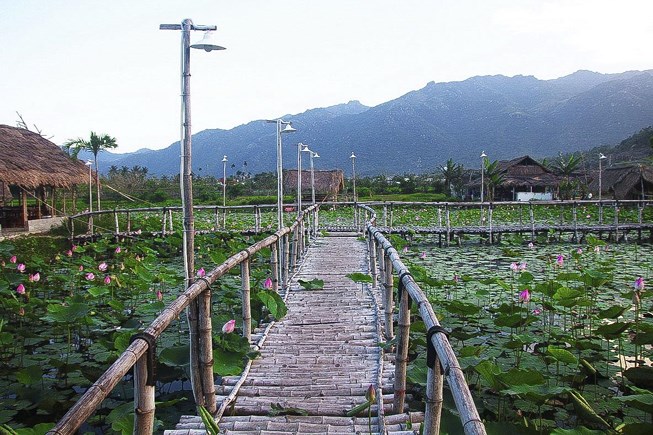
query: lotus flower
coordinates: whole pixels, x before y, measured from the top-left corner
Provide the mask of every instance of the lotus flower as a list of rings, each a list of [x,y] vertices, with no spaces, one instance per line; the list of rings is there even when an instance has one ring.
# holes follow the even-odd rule
[[[558,267],[563,267],[564,263],[564,255],[560,254],[559,254],[556,259],[556,263]]]
[[[206,272],[204,268],[200,268],[197,272],[197,276],[201,278],[205,277],[206,273]]]
[[[119,246],[115,248],[115,253],[117,254],[121,253],[121,247]]]
[[[111,283],[111,279],[110,275],[106,275],[104,279],[104,283],[108,285],[109,284]]]
[[[72,250],[67,250],[66,252],[66,256],[71,257],[73,254]]]
[[[599,246],[595,246],[594,248],[594,252],[598,254],[599,252],[600,254],[600,248]]]
[[[426,257],[426,252],[422,252],[420,255],[421,260],[422,259],[425,259]]]
[[[21,263],[19,263],[16,268],[20,273],[22,273],[24,272],[26,268],[25,264]]]
[[[33,274],[30,274],[28,279],[29,279],[30,282],[37,282],[40,280],[40,276],[39,272],[37,272]]]
[[[532,310],[532,313],[535,315],[540,315],[542,311],[541,309],[537,308],[536,308]]]
[[[9,258],[11,259],[9,260],[10,262],[15,264],[17,262],[17,258],[15,255]]]
[[[406,253],[410,250],[409,249],[408,246],[404,246],[403,248],[403,252]]]
[[[514,272],[518,271],[518,264],[514,262],[512,264],[511,262],[510,269]]]
[[[578,255],[581,255],[583,252],[582,248],[578,248],[576,252],[577,252]]]
[[[223,333],[228,334],[233,332],[235,328],[235,320],[233,319],[231,320],[230,320],[223,325],[222,330]]]
[[[158,301],[162,301],[163,297],[163,295],[161,291],[162,290],[157,290],[156,296]]]
[[[535,247],[533,243],[531,242],[529,242],[528,247],[530,249],[534,249]]]
[[[635,280],[634,285],[635,290],[639,292],[643,291],[645,287],[645,283],[643,277],[640,276]]]
[[[103,262],[98,265],[98,270],[102,272],[105,272],[108,268],[108,266],[106,262]]]
[[[95,279],[95,275],[91,272],[87,272],[89,273],[86,273],[85,278],[86,280],[91,281]]]
[[[527,289],[525,289],[519,293],[519,302],[526,302],[530,301],[531,296],[529,290]]]
[[[272,289],[273,285],[272,279],[269,277],[268,276],[264,282],[263,287],[266,289]]]
[[[26,292],[25,286],[22,283],[18,285],[16,289],[16,292],[21,295],[25,294]]]
[[[523,261],[521,262],[520,262],[518,267],[519,269],[519,271],[525,271],[527,267],[527,263]]]
[[[369,403],[372,403],[376,401],[376,390],[373,384],[370,384],[367,390],[365,395],[366,399]]]

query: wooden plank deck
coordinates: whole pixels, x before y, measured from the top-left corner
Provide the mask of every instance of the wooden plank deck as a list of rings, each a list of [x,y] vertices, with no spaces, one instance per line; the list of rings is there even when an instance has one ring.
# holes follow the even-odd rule
[[[351,272],[367,272],[365,245],[354,233],[342,233],[334,236],[320,238],[308,250],[301,268],[293,277],[287,299],[288,315],[271,328],[259,356],[253,363],[247,378],[240,388],[235,403],[220,421],[220,427],[224,433],[250,433],[255,434],[278,433],[369,433],[368,423],[372,425],[372,432],[407,433],[405,422],[409,416],[393,416],[378,426],[377,406],[372,407],[373,418],[370,423],[366,417],[345,417],[346,411],[365,401],[365,392],[370,385],[377,387],[377,394],[384,393],[384,412],[390,412],[394,369],[390,356],[384,356],[377,344],[383,339],[380,323],[380,290],[352,282],[346,275]],[[184,416],[174,430],[165,431],[168,435],[204,434],[200,417]],[[287,408],[298,408],[307,412],[309,416],[268,416],[272,404]],[[227,377],[217,386],[218,404],[229,394],[239,378]],[[297,283],[297,279],[310,280],[314,278],[325,280],[324,288],[320,290],[305,290]]]

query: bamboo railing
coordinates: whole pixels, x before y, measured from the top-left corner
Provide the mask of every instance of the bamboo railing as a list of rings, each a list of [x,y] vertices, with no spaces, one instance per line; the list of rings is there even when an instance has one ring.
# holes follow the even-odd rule
[[[368,206],[358,204],[360,211],[367,215],[366,232],[370,258],[370,269],[375,283],[378,269],[384,289],[384,302],[386,339],[392,338],[394,270],[398,276],[399,316],[397,326],[393,412],[398,414],[404,412],[411,307],[412,303],[417,304],[418,311],[427,328],[427,364],[428,368],[424,427],[423,434],[437,434],[440,430],[440,419],[443,401],[443,377],[447,379],[465,433],[471,435],[480,435],[486,433],[484,425],[479,415],[462,371],[444,330],[441,326],[426,296],[412,277],[408,268],[403,264],[397,251],[375,226],[376,216],[374,210]]]
[[[154,368],[156,341],[166,328],[194,301],[203,295],[208,295],[204,300],[210,300],[211,285],[235,267],[240,266],[242,281],[241,293],[243,309],[242,315],[244,336],[250,338],[251,330],[249,263],[251,257],[265,248],[271,248],[271,265],[275,280],[272,284],[278,289],[279,268],[284,269],[280,272],[286,277],[297,264],[296,260],[301,253],[294,258],[288,254],[292,248],[299,252],[299,245],[304,246],[304,239],[309,234],[302,229],[304,221],[309,219],[316,206],[312,206],[301,212],[291,226],[282,229],[232,256],[199,279],[194,282],[153,321],[140,333],[133,336],[130,345],[118,358],[78,400],[48,434],[53,435],[74,434],[130,370],[134,367],[134,406],[135,412],[134,433],[152,433],[155,413],[155,389]],[[191,336],[196,335],[201,343],[207,344],[198,350],[199,367],[191,367],[191,379],[196,378],[201,384],[205,395],[215,397],[215,384],[211,370],[206,370],[204,366],[211,364],[213,360],[211,344],[212,333],[210,320],[200,317],[195,331],[191,331]],[[217,410],[215,400],[205,405],[208,411],[214,414]],[[288,260],[282,266],[277,256]],[[281,243],[284,238],[292,242],[293,246],[289,243]]]

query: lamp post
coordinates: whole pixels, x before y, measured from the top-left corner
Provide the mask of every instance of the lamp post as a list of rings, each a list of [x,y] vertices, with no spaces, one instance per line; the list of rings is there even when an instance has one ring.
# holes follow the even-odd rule
[[[292,126],[292,122],[288,121],[288,122],[281,119],[276,120],[267,120],[266,122],[276,124],[277,163],[277,212],[278,230],[282,229],[284,224],[283,221],[283,177],[282,170],[283,172],[282,161],[282,133],[291,133],[297,131]]]
[[[599,223],[602,224],[602,206],[601,202],[602,198],[602,161],[606,159],[607,158],[603,153],[599,153],[599,179],[598,188],[599,210]]]
[[[484,201],[484,172],[485,160],[487,156],[483,150],[481,156],[480,154],[481,160],[481,185],[480,200],[482,204]]]
[[[297,148],[297,208],[297,216],[301,215],[302,201],[302,158],[301,154],[302,150],[302,147],[307,147],[303,143],[299,142]]]
[[[315,189],[314,166],[314,158],[319,158],[319,154],[309,149],[307,145],[305,145],[301,152],[308,152],[310,157],[310,163],[311,185],[311,203],[313,207],[316,203],[315,194]],[[313,208],[312,212],[313,230],[313,238],[317,233],[317,217],[316,212]]]
[[[352,152],[350,158],[352,162],[352,166],[353,184],[353,199],[355,203],[357,201],[356,188],[356,180],[355,163],[356,155]]]
[[[85,164],[88,166],[89,170],[89,213],[92,213],[93,209],[92,204],[92,166],[93,162],[89,160],[87,160]],[[93,218],[92,214],[89,215],[88,226],[88,230],[92,235],[93,229]]]
[[[190,48],[201,49],[209,51],[226,49],[212,41],[212,31],[216,30],[216,25],[196,25],[189,19],[185,19],[179,24],[160,24],[160,30],[181,30],[181,140],[180,187],[182,200],[183,218],[183,251],[186,288],[192,284],[194,272],[194,223],[193,212],[191,142],[190,79]],[[200,318],[205,322],[202,329],[210,331],[210,324],[211,314],[206,309],[210,304],[210,292],[205,292],[189,305],[187,312],[190,334],[190,344],[191,384],[196,404],[205,406],[209,412],[215,412],[216,408],[215,387],[211,385],[213,380],[212,367],[208,367],[208,363],[204,361],[200,364],[200,348],[205,351],[204,360],[213,361],[210,334],[203,334],[198,326]],[[203,39],[198,43],[190,45],[190,30],[205,31]]]
[[[226,228],[226,179],[226,172],[227,162],[228,160],[226,155],[224,155],[222,160],[223,166],[223,228]]]

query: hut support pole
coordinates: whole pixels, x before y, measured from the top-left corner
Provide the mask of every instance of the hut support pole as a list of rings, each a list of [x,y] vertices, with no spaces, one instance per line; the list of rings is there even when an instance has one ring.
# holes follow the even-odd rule
[[[243,336],[249,341],[251,341],[251,334],[252,330],[251,325],[251,301],[250,295],[251,291],[250,286],[250,260],[248,259],[241,263],[241,288],[242,308]]]
[[[408,358],[410,320],[410,314],[411,298],[406,289],[401,290],[403,285],[400,280],[400,299],[398,329],[398,335],[395,365],[394,399],[393,402],[393,412],[397,414],[403,413],[404,409],[406,390],[406,374]]]
[[[148,374],[147,365],[147,352],[137,360],[134,369],[134,433],[140,434],[153,433],[155,410],[155,386],[147,385],[147,378]]]
[[[28,228],[28,217],[27,198],[27,194],[25,190],[21,188],[21,193],[22,209],[21,214],[22,212],[22,224],[23,228],[27,230]]]

